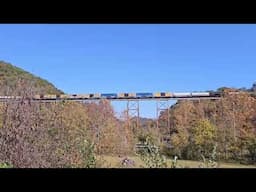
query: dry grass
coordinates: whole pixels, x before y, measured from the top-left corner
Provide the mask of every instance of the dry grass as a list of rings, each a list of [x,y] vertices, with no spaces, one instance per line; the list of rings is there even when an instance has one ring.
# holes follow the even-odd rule
[[[101,156],[96,158],[103,160],[103,167],[110,168],[120,168],[121,166],[121,160],[125,157],[106,156]],[[178,160],[177,167],[178,168],[199,168],[199,166],[202,162],[197,161],[185,160]],[[236,163],[226,163],[220,162],[219,164],[219,168],[256,168],[256,165],[244,165]],[[135,164],[134,168],[141,168],[145,167],[145,166],[143,162],[139,157],[133,156],[131,156],[127,157],[135,162]],[[169,159],[167,160],[168,164],[168,167],[171,167],[171,159]]]

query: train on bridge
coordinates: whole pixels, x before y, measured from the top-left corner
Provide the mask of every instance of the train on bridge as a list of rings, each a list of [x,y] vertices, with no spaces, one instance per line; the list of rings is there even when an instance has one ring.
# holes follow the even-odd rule
[[[177,98],[196,97],[220,97],[221,95],[220,93],[216,92],[194,92],[180,93],[162,92],[158,92],[156,93],[109,93],[105,93],[85,94],[77,94],[65,95],[67,94],[59,95],[35,95],[34,99],[141,99],[160,98]]]
[[[120,100],[125,99],[148,99],[169,98],[188,98],[215,97],[221,97],[221,93],[219,92],[186,92],[182,93],[174,92],[159,92],[153,93],[147,92],[149,93],[103,93],[83,94],[60,94],[54,95],[56,94],[49,95],[51,94],[42,95],[44,94],[38,95],[36,95],[32,98],[35,100],[57,100],[59,99],[64,100],[66,99],[71,100],[75,100],[98,99],[113,99],[111,100],[118,99]],[[22,97],[16,96],[0,96],[0,99],[18,99]]]

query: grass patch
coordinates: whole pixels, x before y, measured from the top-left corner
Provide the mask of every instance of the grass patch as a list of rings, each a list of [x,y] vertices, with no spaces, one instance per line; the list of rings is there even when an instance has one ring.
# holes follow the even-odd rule
[[[103,162],[102,166],[108,168],[120,168],[121,166],[121,162],[124,157],[109,156],[105,155],[103,156],[97,156],[97,159],[101,159]],[[177,167],[178,168],[199,168],[199,167],[202,162],[198,161],[186,160],[178,160]],[[256,168],[256,165],[244,165],[237,163],[231,163],[219,162],[219,168]],[[129,156],[127,157],[135,162],[134,168],[141,168],[146,167],[142,160],[138,157],[134,156]],[[167,160],[168,168],[172,167],[171,166],[171,159],[169,159]]]

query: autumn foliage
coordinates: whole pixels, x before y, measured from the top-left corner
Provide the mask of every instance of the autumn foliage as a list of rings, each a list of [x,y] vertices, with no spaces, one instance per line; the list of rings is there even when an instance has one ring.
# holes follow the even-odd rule
[[[170,142],[173,148],[166,151],[171,155],[179,155],[180,158],[187,159],[200,159],[202,154],[209,156],[214,146],[217,145],[217,155],[219,160],[229,160],[243,162],[255,162],[255,158],[256,152],[255,148],[256,128],[256,99],[247,92],[229,93],[235,90],[229,89],[225,89],[223,99],[219,100],[183,101],[179,102],[170,109],[170,127],[164,127],[169,130],[171,140]]]
[[[156,159],[158,161],[163,154],[172,157],[176,156],[180,159],[190,159],[199,160],[213,157],[217,160],[256,163],[256,98],[246,92],[241,91],[237,94],[230,94],[231,90],[223,90],[224,97],[219,100],[180,101],[169,109],[169,127],[166,126],[167,111],[163,112],[159,118],[159,129],[156,128],[156,121],[150,120],[136,128],[132,120],[129,125],[126,118],[118,119],[109,101],[105,100],[84,103],[63,101],[59,102],[43,103],[34,102],[31,98],[37,91],[28,81],[20,80],[15,86],[15,90],[9,91],[10,95],[19,95],[23,97],[20,101],[0,103],[0,166],[7,167],[85,167],[100,167],[102,163],[95,158],[100,155],[123,156],[136,154],[135,143],[144,143],[150,138],[150,146],[156,146],[159,151],[148,156],[150,161]]]

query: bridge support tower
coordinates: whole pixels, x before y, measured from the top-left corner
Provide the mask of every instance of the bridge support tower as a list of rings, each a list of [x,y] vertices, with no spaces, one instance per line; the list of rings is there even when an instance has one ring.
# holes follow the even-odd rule
[[[156,113],[157,123],[157,127],[158,129],[163,126],[167,128],[169,131],[170,123],[170,118],[169,118],[170,116],[169,111],[170,113],[169,105],[169,101],[165,99],[160,99],[162,100],[157,100],[156,105]]]
[[[140,115],[139,110],[140,106],[139,104],[139,100],[128,100],[127,103],[127,107],[126,114],[127,112],[126,116],[127,114],[128,127],[130,127],[132,122],[134,122],[135,120],[136,128],[139,128],[140,126]]]

